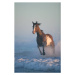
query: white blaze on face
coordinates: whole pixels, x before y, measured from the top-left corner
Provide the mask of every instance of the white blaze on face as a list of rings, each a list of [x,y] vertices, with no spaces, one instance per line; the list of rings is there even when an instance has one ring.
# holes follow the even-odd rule
[[[35,26],[33,32],[35,35]]]
[[[47,46],[50,45],[50,44],[52,41],[50,37],[46,35],[46,38]]]
[[[35,26],[33,31],[35,32]]]

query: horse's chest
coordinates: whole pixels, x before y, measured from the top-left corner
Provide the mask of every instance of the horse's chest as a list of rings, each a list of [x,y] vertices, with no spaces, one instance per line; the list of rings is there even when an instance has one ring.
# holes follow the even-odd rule
[[[42,41],[43,41],[42,37],[37,37],[37,44],[40,46],[42,46]]]

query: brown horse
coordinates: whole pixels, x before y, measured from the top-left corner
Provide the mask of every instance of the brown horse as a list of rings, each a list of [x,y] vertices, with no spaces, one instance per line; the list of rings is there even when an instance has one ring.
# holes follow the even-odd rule
[[[50,46],[54,49],[55,46],[54,43],[52,36],[50,34],[46,34],[43,32],[44,31],[39,28],[40,23],[37,23],[37,20],[36,23],[32,22],[33,24],[33,29],[32,33],[34,34],[37,33],[37,40],[36,38],[37,42],[37,45],[39,50],[41,54],[41,55],[45,55],[45,52],[44,47],[46,46]],[[39,47],[43,47],[43,54],[41,51]],[[54,52],[54,51],[53,50],[53,52]]]

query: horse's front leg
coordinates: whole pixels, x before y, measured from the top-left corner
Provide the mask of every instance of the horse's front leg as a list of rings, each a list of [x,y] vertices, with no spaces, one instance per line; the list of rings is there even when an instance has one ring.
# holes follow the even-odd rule
[[[38,45],[38,49],[39,49],[41,56],[42,54],[42,53]]]
[[[43,46],[43,55],[45,55],[44,44]]]

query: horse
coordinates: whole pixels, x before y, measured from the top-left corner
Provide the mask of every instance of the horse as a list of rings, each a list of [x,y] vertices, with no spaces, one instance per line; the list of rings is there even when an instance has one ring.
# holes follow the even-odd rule
[[[35,24],[32,20],[33,26],[32,25],[33,29],[32,33],[34,34],[37,33],[37,39],[36,37],[37,45],[37,46],[39,50],[41,55],[45,55],[45,52],[44,47],[51,46],[53,49],[54,50],[55,47],[52,35],[48,34],[46,34],[43,32],[44,31],[40,29],[39,26],[41,23],[37,23],[37,20]],[[41,52],[40,47],[44,48],[43,49],[43,53]],[[55,51],[53,51],[53,52],[54,52]]]

